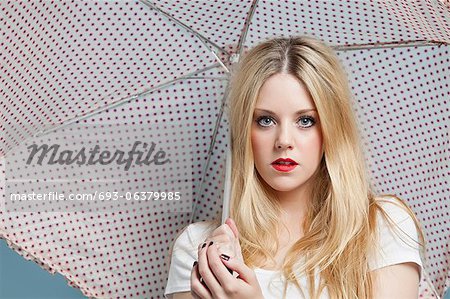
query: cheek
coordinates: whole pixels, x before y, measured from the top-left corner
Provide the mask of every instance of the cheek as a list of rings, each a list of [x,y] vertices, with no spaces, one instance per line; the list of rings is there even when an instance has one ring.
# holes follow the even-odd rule
[[[316,136],[317,147],[318,147],[320,151],[320,155],[322,158],[323,152],[323,138],[321,130],[318,130],[317,137]]]
[[[260,159],[263,154],[264,156],[264,151],[270,148],[269,139],[271,138],[268,138],[267,134],[262,134],[262,132],[254,131],[252,131],[251,136],[251,141],[253,153],[255,160],[255,162]]]
[[[298,146],[297,146],[303,154],[308,156],[312,158],[313,157],[321,157],[322,155],[322,136],[320,131],[312,131],[308,133],[310,134],[302,135],[298,140]]]
[[[258,134],[253,131],[251,133],[251,144],[254,156],[255,155],[257,155],[259,147],[259,139],[257,135]]]
[[[312,147],[311,148],[313,149],[317,156],[321,158],[323,153],[323,144],[322,135],[320,131],[318,132],[312,136],[311,143]]]

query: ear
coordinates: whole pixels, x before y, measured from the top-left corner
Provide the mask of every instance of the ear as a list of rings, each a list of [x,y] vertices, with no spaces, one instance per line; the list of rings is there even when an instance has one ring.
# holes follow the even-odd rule
[[[235,223],[231,218],[227,218],[225,222],[230,228],[232,230],[235,237],[236,238],[240,237],[239,236],[239,232]]]

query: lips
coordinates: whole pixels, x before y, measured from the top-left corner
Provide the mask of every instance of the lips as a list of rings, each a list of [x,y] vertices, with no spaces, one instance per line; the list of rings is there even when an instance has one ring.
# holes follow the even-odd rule
[[[298,164],[298,163],[293,160],[288,158],[284,159],[285,158],[279,158],[271,163],[272,167],[278,171],[284,172],[288,172],[293,170]]]

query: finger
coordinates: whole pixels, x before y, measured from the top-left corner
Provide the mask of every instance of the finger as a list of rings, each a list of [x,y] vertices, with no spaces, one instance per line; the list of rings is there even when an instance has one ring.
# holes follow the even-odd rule
[[[197,248],[199,252],[204,244],[209,244],[212,240],[215,244],[219,244],[221,245],[226,244],[224,245],[232,243],[233,238],[232,240],[230,237],[230,236],[225,233],[220,233],[222,234],[216,234],[218,235],[208,237],[204,242],[199,244]]]
[[[198,267],[197,262],[194,262],[194,264],[191,271],[191,281],[190,279],[191,287],[191,293],[194,298],[212,298],[211,294],[205,285],[200,282],[200,278],[201,278],[198,272]]]
[[[235,237],[234,243],[235,247],[234,248],[234,252],[236,253],[235,257],[236,256],[242,260],[243,260],[241,249],[239,241],[239,232],[237,227],[233,219],[231,218],[227,218],[225,222],[230,228],[232,230]],[[229,255],[225,253],[227,255],[233,257],[233,255]],[[223,253],[225,252],[220,252]]]
[[[191,294],[192,298],[196,299],[200,299],[202,298],[197,295],[192,291],[191,290]]]
[[[254,282],[256,278],[254,271],[250,268],[242,261],[238,259],[227,256],[222,254],[220,257],[221,258],[224,265],[228,268],[238,273],[239,278],[250,284]]]
[[[208,240],[203,241],[205,242],[199,244],[198,247],[198,254],[199,254],[201,249],[205,247],[210,241],[211,240],[206,239]]]
[[[233,281],[234,277],[233,278],[232,272],[230,273],[232,270],[228,270],[222,261],[220,257],[220,254],[215,245],[209,247],[207,251],[207,254],[209,266],[213,274],[216,278],[221,286],[227,286],[231,285],[231,284],[236,281]]]
[[[225,223],[219,227],[214,231],[212,236],[210,236],[214,239],[214,243],[218,244],[220,253],[222,253],[226,254],[230,256],[236,256],[237,252],[236,247],[236,242],[240,242],[239,241],[235,236],[235,234],[228,224]]]
[[[220,253],[222,253],[231,256],[235,256],[236,254],[235,245],[235,241],[230,241],[229,237],[227,235],[223,234],[222,235],[216,236],[212,239],[208,238],[203,243],[199,244],[198,248],[197,257],[200,253],[200,250],[203,248],[212,241],[217,247]]]
[[[217,294],[217,292],[221,289],[220,285],[210,268],[207,255],[207,248],[214,244],[211,240],[211,242],[202,248],[201,249],[198,256],[198,266],[197,264],[199,274],[203,279],[204,283],[211,293],[212,294]]]
[[[224,235],[228,237],[227,241],[231,241],[235,239],[235,235],[233,231],[231,230],[230,226],[225,223],[224,223],[212,232],[211,236],[215,238],[215,237]]]
[[[235,237],[235,238],[239,238],[239,232],[237,227],[233,219],[231,218],[227,218],[225,222],[228,225],[232,231]]]

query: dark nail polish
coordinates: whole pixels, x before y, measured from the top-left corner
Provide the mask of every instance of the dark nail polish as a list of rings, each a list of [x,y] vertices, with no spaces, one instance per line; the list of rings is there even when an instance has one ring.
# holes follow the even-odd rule
[[[230,258],[228,255],[222,254],[219,256],[224,260],[228,261]]]
[[[194,267],[199,263],[196,261],[194,261],[193,266]]]
[[[213,243],[213,241],[211,241],[208,246],[211,246]]]
[[[202,248],[204,248],[205,247],[207,243],[203,243]]]

